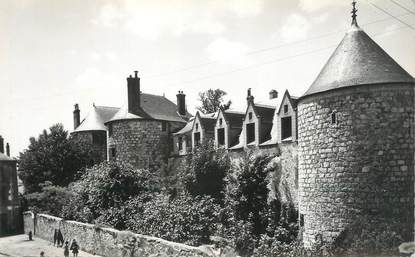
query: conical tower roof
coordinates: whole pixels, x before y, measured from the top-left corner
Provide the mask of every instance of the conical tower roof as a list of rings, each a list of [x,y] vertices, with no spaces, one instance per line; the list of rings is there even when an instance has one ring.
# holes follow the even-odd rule
[[[319,74],[313,83],[303,96],[303,97],[314,94],[331,90],[353,86],[376,84],[415,83],[414,78],[408,73],[396,62],[377,44],[359,27],[354,20],[351,28],[347,33]]]

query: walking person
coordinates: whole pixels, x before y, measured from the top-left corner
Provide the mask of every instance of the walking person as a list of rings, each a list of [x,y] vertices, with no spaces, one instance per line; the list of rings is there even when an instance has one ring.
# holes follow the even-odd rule
[[[58,241],[58,231],[56,228],[54,231],[53,242],[54,247]]]
[[[73,257],[77,257],[78,256],[79,248],[79,247],[75,239],[73,239],[70,249],[71,251],[72,249]]]
[[[64,251],[64,257],[69,257],[69,242],[67,241],[65,242]]]
[[[58,240],[57,238],[58,242],[58,247],[63,247],[64,241],[63,235],[60,229],[58,229]]]

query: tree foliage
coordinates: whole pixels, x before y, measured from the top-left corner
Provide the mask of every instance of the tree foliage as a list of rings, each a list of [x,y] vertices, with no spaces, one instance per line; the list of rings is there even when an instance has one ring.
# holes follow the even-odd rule
[[[222,202],[225,183],[224,178],[231,168],[231,164],[228,156],[223,150],[215,150],[212,142],[206,141],[201,144],[194,152],[191,158],[182,169],[180,175],[186,189],[192,196],[211,196],[219,202]]]
[[[49,132],[45,129],[36,140],[34,137],[30,138],[30,144],[24,152],[20,153],[19,164],[19,177],[23,182],[26,193],[39,192],[42,190],[41,184],[50,181],[52,185],[61,186],[66,186],[71,182],[75,180],[77,172],[85,167],[93,165],[96,157],[99,153],[94,149],[92,145],[85,142],[72,139],[68,137],[68,131],[65,130],[62,124],[57,124],[50,127]]]
[[[201,106],[197,107],[198,110],[206,114],[207,113],[211,113],[215,112],[219,110],[219,108],[223,108],[224,110],[229,109],[231,103],[230,99],[227,103],[224,103],[224,99],[223,98],[227,93],[224,91],[220,89],[210,89],[202,93],[201,91],[199,94],[199,101],[201,102]]]

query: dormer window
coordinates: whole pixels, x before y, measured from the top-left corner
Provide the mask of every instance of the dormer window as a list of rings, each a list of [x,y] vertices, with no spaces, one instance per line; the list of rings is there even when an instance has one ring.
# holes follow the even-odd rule
[[[219,120],[219,125],[222,126],[223,121],[221,117]]]
[[[197,122],[195,125],[196,130],[198,130],[199,127]]]
[[[286,103],[284,106],[284,114],[288,113],[288,106]]]
[[[252,112],[249,112],[248,116],[250,121],[252,118]]]

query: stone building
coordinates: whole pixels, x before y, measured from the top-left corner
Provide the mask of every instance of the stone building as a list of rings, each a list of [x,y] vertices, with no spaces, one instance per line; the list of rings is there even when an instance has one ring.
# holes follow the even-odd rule
[[[10,148],[8,142],[6,145],[6,155],[4,152],[4,140],[0,135],[0,236],[2,236],[20,233],[22,222],[20,204],[18,196],[17,172],[16,168],[18,162],[10,157]]]
[[[120,109],[115,107],[101,106],[97,106],[94,104],[89,112],[85,118],[80,122],[80,110],[78,104],[76,104],[73,112],[74,124],[74,129],[70,136],[87,141],[95,147],[101,154],[99,159],[95,160],[96,162],[100,162],[107,159],[107,127],[103,124],[110,120]]]
[[[312,247],[333,242],[337,237],[354,232],[354,226],[363,226],[370,228],[370,224],[360,224],[354,223],[360,219],[376,221],[376,226],[381,227],[386,223],[399,222],[395,229],[406,240],[413,241],[414,229],[414,90],[415,83],[414,78],[401,67],[357,25],[354,8],[352,25],[311,86],[300,99],[298,105],[299,182],[299,208],[303,229],[303,238],[305,247]]]
[[[108,132],[108,159],[130,164],[135,167],[140,168],[147,168],[156,167],[167,161],[167,159],[173,150],[173,141],[172,134],[178,131],[184,127],[191,116],[186,110],[185,100],[185,96],[182,91],[177,95],[178,105],[175,104],[163,96],[154,95],[142,93],[140,89],[140,79],[135,71],[135,77],[130,75],[127,79],[128,97],[127,104],[119,109],[118,111],[109,121],[105,122]]]

